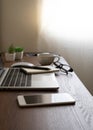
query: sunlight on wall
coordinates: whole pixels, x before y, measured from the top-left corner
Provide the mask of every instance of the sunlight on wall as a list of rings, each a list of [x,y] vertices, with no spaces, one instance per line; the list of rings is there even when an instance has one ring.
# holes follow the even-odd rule
[[[93,9],[93,0],[43,0],[42,11],[42,15],[41,32],[45,32],[52,36],[63,39],[63,40],[66,39],[82,42],[89,42],[88,44],[92,42],[93,42],[93,19],[92,15]]]

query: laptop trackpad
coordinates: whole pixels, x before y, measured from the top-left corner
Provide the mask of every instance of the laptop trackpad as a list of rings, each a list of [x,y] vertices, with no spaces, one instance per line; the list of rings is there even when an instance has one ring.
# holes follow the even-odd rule
[[[40,74],[32,75],[32,87],[36,87],[41,88],[39,87],[43,88],[43,87],[47,88],[51,88],[54,87],[52,88],[56,87],[54,88],[58,87],[58,83],[55,77],[54,73],[47,73],[45,74]]]

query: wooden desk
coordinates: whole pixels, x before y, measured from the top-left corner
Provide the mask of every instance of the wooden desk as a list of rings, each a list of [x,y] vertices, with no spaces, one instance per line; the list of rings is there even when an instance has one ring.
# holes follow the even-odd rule
[[[67,92],[71,94],[76,100],[76,104],[75,105],[63,106],[54,106],[48,107],[50,106],[44,107],[24,108],[23,109],[18,106],[16,99],[17,95],[23,94],[27,94],[46,93],[52,93],[54,92],[34,91],[0,91],[0,130],[93,130],[93,100],[91,95],[79,79],[74,72],[72,74],[66,75],[60,74],[56,75],[56,77],[59,83],[60,87],[58,93],[63,92]],[[32,62],[36,63],[36,57],[32,57],[31,60]],[[65,61],[62,57],[62,62],[66,62]]]

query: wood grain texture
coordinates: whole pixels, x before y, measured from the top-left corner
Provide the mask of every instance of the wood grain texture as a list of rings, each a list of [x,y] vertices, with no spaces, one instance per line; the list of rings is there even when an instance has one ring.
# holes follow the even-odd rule
[[[73,73],[68,75],[64,75],[61,73],[56,73],[56,77],[58,82],[60,86],[60,88],[57,93],[63,92],[67,92],[73,96],[76,100],[76,104],[75,105],[61,106],[52,106],[27,108],[23,108],[23,109],[18,106],[16,99],[17,95],[24,94],[35,94],[40,93],[38,94],[49,93],[53,93],[53,91],[50,92],[46,91],[47,92],[41,91],[17,91],[0,91],[0,130],[93,130],[93,99],[91,95],[80,80],[74,72]],[[61,61],[64,63],[66,63],[66,62],[62,57]]]

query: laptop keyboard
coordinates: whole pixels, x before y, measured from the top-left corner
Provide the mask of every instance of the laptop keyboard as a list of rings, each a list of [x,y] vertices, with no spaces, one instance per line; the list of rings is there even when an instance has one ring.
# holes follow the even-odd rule
[[[5,71],[5,69],[1,68],[0,69],[0,78]]]
[[[21,72],[20,68],[10,68],[7,73],[1,85],[2,86],[7,86],[18,87],[22,87],[20,86],[24,87],[28,86],[26,87],[30,86],[31,88],[31,79],[32,75],[30,74],[28,75],[22,72]]]

